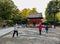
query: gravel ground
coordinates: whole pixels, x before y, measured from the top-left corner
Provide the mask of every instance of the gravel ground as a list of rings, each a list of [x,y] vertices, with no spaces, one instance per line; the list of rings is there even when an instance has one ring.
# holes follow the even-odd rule
[[[60,44],[60,28],[55,28],[57,29],[52,28],[49,28],[49,32],[47,34],[43,28],[42,33],[42,35],[39,35],[39,32],[37,28],[19,28],[18,31],[19,32],[19,36],[17,37],[16,35],[13,39],[12,34],[14,33],[12,32],[0,38],[0,44]]]

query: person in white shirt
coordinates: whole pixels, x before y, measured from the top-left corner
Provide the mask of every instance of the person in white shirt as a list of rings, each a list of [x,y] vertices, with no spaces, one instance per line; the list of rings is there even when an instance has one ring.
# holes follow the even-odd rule
[[[18,29],[17,31],[18,26],[17,23],[14,27],[14,31],[13,36],[14,38],[15,34],[18,36]]]

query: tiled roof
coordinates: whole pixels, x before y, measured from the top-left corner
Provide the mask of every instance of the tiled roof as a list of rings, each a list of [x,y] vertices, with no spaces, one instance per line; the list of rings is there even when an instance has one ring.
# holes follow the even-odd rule
[[[30,13],[29,18],[38,18],[42,17],[42,13],[37,13],[35,14],[31,14]]]

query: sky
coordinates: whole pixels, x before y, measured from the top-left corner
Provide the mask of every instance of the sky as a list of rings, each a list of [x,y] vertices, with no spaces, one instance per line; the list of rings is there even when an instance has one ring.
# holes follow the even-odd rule
[[[50,1],[52,0],[12,0],[19,10],[21,10],[25,8],[31,8],[29,9],[36,8],[36,9],[40,14],[41,12],[44,18],[45,16],[45,12],[47,5],[49,2]]]

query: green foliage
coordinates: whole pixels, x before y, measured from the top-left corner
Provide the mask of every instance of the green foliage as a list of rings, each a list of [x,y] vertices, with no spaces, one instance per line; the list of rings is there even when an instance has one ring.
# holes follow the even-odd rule
[[[47,21],[52,21],[54,18],[54,13],[56,16],[56,13],[60,11],[60,1],[56,0],[52,0],[54,1],[50,1],[47,6],[45,13]]]
[[[31,14],[38,13],[36,9],[37,8],[32,8],[32,10],[30,9],[24,8],[21,12],[24,17],[27,17]]]
[[[57,22],[58,20],[60,23],[60,13],[59,11],[56,15]]]
[[[24,8],[21,12],[24,17],[30,16],[29,15],[29,10],[26,8]]]
[[[33,10],[27,9],[26,8],[21,11],[19,10],[18,9],[14,4],[12,0],[0,0],[0,22],[1,22],[5,23],[3,22],[7,23],[8,26],[13,26],[16,22],[17,24],[17,22],[21,24],[22,23],[23,24],[27,23],[27,18],[25,17],[28,17],[30,13],[31,14],[37,13],[36,8],[31,9]],[[4,20],[5,20],[5,21],[4,22]]]
[[[27,24],[27,18],[25,17],[26,18],[22,18],[21,23],[23,24]]]
[[[18,9],[14,4],[12,0],[0,0],[0,24],[1,22],[5,23],[3,22],[7,23],[8,26],[13,26],[14,24],[13,20],[14,21],[14,18],[16,22],[16,20],[20,20],[20,18],[21,18],[19,14],[20,14]],[[13,19],[12,21],[9,20]],[[4,22],[4,20],[5,20],[5,21]]]
[[[0,18],[5,19],[3,20],[10,19],[11,16],[13,12],[11,11],[15,8],[17,8],[16,7],[12,1],[13,0],[4,0],[2,1],[0,0]],[[17,9],[15,9],[15,10],[16,10]]]
[[[21,13],[17,13],[19,14],[13,15],[12,16],[11,20],[13,20],[14,24],[17,23],[21,24],[24,19],[25,19]]]
[[[13,21],[11,20],[6,20],[7,26],[9,26],[9,27],[14,25]]]
[[[36,9],[37,8],[32,8],[32,10],[30,10],[30,14],[33,14],[38,13]]]

